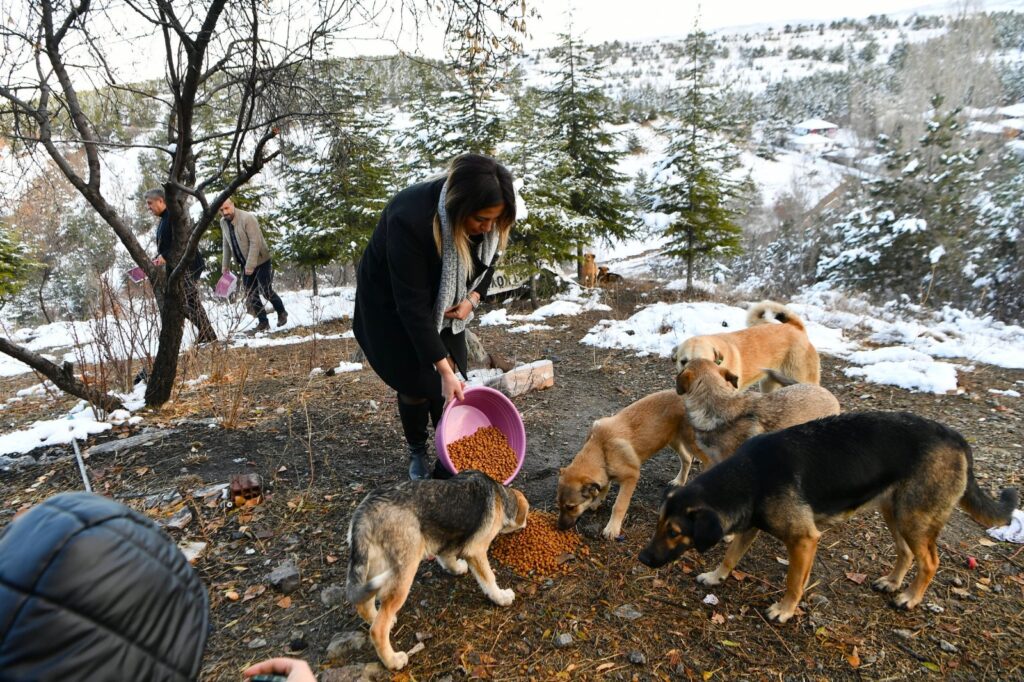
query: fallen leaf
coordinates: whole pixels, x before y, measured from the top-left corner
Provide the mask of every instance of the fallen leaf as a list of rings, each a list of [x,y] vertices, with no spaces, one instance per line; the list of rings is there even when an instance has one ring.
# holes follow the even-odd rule
[[[723,624],[726,622],[726,618],[722,614],[718,613],[714,613],[711,618],[711,622],[718,624]]]
[[[854,646],[852,652],[846,658],[850,666],[854,668],[858,668],[861,664],[861,660],[858,654],[857,646]]]
[[[674,668],[679,665],[681,661],[681,657],[677,649],[673,649],[668,652],[668,657],[669,665]]]
[[[868,575],[862,573],[850,572],[846,572],[845,574],[848,579],[854,582],[859,585],[864,583]]]
[[[787,566],[789,565],[789,560],[777,556],[775,558],[778,563],[782,565]]]
[[[326,555],[325,559],[328,564],[332,564],[338,561],[338,557],[331,555]]]
[[[704,671],[702,674],[702,679],[705,681],[710,680],[714,674],[714,671]]]
[[[730,640],[721,640],[721,643],[726,646],[731,647],[740,647],[741,645],[737,642]]]
[[[615,667],[615,663],[604,663],[600,665],[596,668],[596,672],[600,673],[611,668]]]
[[[940,666],[933,662],[929,661],[924,661],[926,662],[922,662],[922,666],[931,671],[936,673],[941,671]]]
[[[266,586],[261,584],[251,586],[245,590],[242,600],[244,602],[252,599],[262,594],[266,591]]]
[[[737,570],[733,570],[730,575],[737,581],[741,582],[749,576],[745,572]]]
[[[290,608],[292,601],[290,596],[286,596],[276,602],[277,606],[284,609]]]
[[[978,544],[982,546],[988,547],[992,547],[997,546],[998,543],[993,541],[986,538],[978,539]]]
[[[240,598],[239,594],[234,590],[230,590],[226,592],[224,596],[228,599],[232,601],[238,601]]]

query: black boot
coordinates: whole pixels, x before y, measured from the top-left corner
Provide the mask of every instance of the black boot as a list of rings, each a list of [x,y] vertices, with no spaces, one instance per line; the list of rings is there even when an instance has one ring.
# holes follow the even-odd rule
[[[412,480],[422,480],[431,478],[431,473],[427,463],[427,452],[426,443],[416,445],[409,445],[409,478]]]
[[[417,480],[430,478],[430,471],[427,454],[427,425],[430,418],[430,408],[428,400],[415,398],[399,395],[398,402],[400,418],[408,448],[409,456],[409,477],[413,480]]]

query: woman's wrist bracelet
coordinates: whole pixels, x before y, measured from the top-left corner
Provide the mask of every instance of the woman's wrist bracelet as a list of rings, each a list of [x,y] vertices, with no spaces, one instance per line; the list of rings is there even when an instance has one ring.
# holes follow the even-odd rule
[[[471,295],[467,295],[466,300],[468,300],[471,304],[471,305],[474,310],[479,306],[480,302],[479,298],[475,300],[474,299]]]

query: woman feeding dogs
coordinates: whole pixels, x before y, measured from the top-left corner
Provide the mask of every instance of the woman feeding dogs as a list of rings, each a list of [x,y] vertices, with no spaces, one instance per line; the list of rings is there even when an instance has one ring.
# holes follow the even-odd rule
[[[462,384],[448,360],[449,355],[465,377],[468,354],[464,330],[490,285],[494,264],[505,247],[517,211],[511,173],[493,159],[479,154],[463,154],[454,159],[446,175],[415,184],[399,192],[387,205],[358,266],[353,332],[371,367],[398,395],[399,414],[409,451],[409,474],[412,479],[429,478],[426,447],[428,418],[436,426],[446,401],[462,397]],[[439,462],[433,473],[443,475]]]

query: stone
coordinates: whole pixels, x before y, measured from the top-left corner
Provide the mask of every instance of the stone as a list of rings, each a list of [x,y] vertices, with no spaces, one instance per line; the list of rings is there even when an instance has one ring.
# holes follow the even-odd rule
[[[960,653],[957,647],[951,643],[945,640],[939,639],[939,645],[940,649],[946,653],[955,654]]]
[[[248,648],[253,649],[257,649],[266,647],[268,643],[266,639],[262,638],[255,638],[247,644]]]
[[[816,593],[810,596],[808,600],[811,605],[815,607],[821,607],[829,604],[829,599],[825,595]]]
[[[635,620],[639,618],[644,614],[631,604],[624,604],[614,609],[613,614],[618,617],[628,620]]]
[[[275,589],[284,594],[289,594],[298,589],[301,583],[299,571],[293,560],[289,559],[284,561],[268,575],[268,581]]]
[[[376,682],[390,679],[390,676],[380,663],[373,662],[371,663],[358,663],[321,671],[318,676],[319,682]]]
[[[509,397],[515,397],[533,390],[540,390],[554,386],[554,370],[551,360],[541,360],[514,368],[510,371],[486,381],[485,385],[500,391]]]
[[[328,659],[350,658],[364,648],[367,642],[367,637],[365,633],[361,631],[350,631],[335,635],[328,646],[326,654]]]
[[[487,361],[488,355],[482,343],[476,335],[468,327],[465,331],[465,339],[467,347],[469,362],[474,364],[481,365]]]
[[[901,629],[894,629],[893,632],[900,638],[909,640],[913,637],[913,633],[909,630],[900,628]]]
[[[633,650],[629,653],[627,657],[628,661],[633,664],[638,665],[642,665],[646,664],[646,656],[642,652]]]
[[[560,634],[556,635],[553,641],[555,648],[565,648],[573,644],[573,638],[571,634],[565,633]]]
[[[327,607],[333,607],[345,603],[346,597],[345,588],[340,585],[330,585],[322,590],[320,594],[321,602]]]
[[[37,461],[33,456],[25,454],[19,457],[14,457],[0,456],[0,469],[14,471],[18,471],[26,467],[36,465]]]
[[[147,429],[136,435],[127,438],[114,440],[90,447],[85,451],[84,456],[88,457],[118,453],[133,448],[151,444],[159,441],[171,435],[178,433],[177,429]]]

